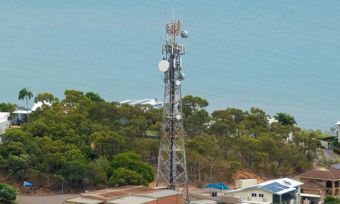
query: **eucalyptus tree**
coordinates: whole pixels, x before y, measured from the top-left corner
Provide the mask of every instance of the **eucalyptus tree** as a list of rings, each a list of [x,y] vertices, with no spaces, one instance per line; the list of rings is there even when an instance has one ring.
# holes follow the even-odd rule
[[[40,93],[35,97],[34,102],[36,103],[40,102],[45,103],[49,103],[51,104],[59,101],[60,100],[51,93],[45,92],[44,93]]]
[[[28,121],[28,114],[29,116],[28,109],[28,102],[32,97],[33,99],[33,94],[29,89],[25,88],[21,89],[19,92],[18,99],[21,100],[26,100],[26,104],[27,116],[27,123]]]

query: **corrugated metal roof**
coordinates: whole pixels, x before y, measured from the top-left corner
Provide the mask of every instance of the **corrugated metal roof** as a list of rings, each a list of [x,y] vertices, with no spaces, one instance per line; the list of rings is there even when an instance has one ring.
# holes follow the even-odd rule
[[[150,193],[138,194],[140,195],[153,198],[158,198],[170,196],[181,194],[181,192],[179,192],[172,190],[158,190]]]
[[[80,197],[75,197],[77,198],[73,198],[66,201],[69,202],[71,202],[83,204],[100,204],[105,203],[103,202],[105,201],[92,199]]]
[[[124,187],[113,188],[98,190],[88,192],[80,194],[84,197],[88,197],[101,199],[106,200],[111,200],[115,198],[125,196],[129,196],[138,193],[142,193],[151,192],[155,191],[152,188],[143,186],[122,186]]]
[[[283,185],[294,188],[303,184],[302,182],[292,179],[288,178],[281,178],[279,179],[271,180],[264,182],[258,185],[262,186],[275,182],[277,182]]]
[[[142,204],[146,202],[154,201],[157,199],[155,198],[144,197],[138,196],[130,196],[122,198],[109,201],[106,202],[109,204]]]

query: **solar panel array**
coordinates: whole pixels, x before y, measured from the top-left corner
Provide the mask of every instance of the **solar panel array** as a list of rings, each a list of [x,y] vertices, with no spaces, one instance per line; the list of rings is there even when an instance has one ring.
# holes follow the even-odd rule
[[[273,183],[268,184],[261,187],[262,189],[272,192],[276,193],[283,190],[290,188],[288,187],[283,185],[277,182],[273,182]]]

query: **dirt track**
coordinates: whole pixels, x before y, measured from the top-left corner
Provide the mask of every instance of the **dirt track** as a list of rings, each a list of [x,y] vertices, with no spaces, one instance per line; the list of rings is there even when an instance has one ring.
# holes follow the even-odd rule
[[[44,196],[30,195],[17,195],[17,202],[20,204],[60,204],[64,203],[65,200],[78,196],[78,194],[66,194],[62,195],[48,195]]]

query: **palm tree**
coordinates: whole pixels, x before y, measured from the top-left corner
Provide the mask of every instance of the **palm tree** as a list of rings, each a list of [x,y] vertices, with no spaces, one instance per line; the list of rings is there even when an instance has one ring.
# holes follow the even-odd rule
[[[277,113],[274,117],[278,122],[279,123],[282,125],[288,125],[293,126],[297,124],[294,117],[286,113]]]
[[[26,100],[26,104],[27,116],[27,123],[28,121],[28,102],[32,97],[33,99],[33,93],[29,90],[25,88],[24,88],[20,90],[19,93],[18,99],[21,100]]]

